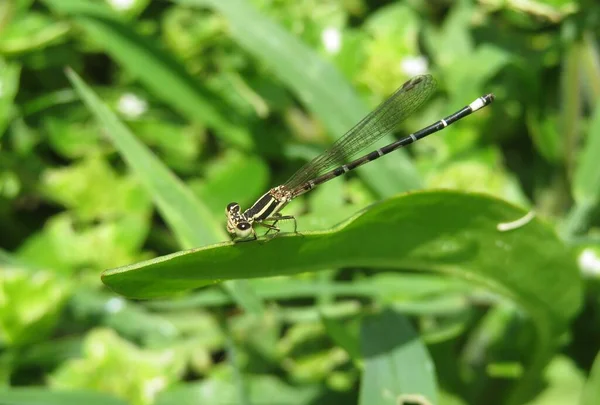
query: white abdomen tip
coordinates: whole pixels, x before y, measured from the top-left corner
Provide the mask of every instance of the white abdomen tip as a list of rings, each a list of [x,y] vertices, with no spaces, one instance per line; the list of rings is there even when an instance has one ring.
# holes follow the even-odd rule
[[[471,103],[469,106],[471,108],[472,112],[476,111],[481,108],[485,106],[485,102],[483,98],[481,97]]]

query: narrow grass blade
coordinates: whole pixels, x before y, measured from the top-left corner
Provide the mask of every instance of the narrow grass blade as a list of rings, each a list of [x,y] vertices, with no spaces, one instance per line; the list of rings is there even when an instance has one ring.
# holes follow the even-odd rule
[[[96,118],[106,129],[106,134],[114,144],[130,167],[137,173],[141,181],[153,198],[163,217],[175,234],[181,245],[185,247],[191,247],[226,239],[225,233],[221,224],[216,221],[207,207],[200,203],[186,186],[145,147],[117,118],[112,112],[82,80],[73,70],[67,70],[67,74],[75,88]],[[226,287],[247,310],[254,312],[263,307],[260,301],[243,282],[236,283],[227,283]]]
[[[563,225],[563,233],[566,238],[571,238],[586,230],[589,226],[594,215],[600,199],[600,165],[598,165],[598,156],[600,156],[600,104],[598,104],[594,112],[588,133],[585,145],[578,160],[574,176],[573,187],[573,195],[575,200],[575,204],[567,216]]]
[[[578,42],[572,42],[563,62],[563,69],[561,75],[561,130],[563,142],[565,163],[570,174],[572,173],[576,162],[575,157],[576,145],[578,133],[581,123],[581,103],[583,98],[581,94],[581,58],[580,58],[582,47]]]
[[[105,129],[105,133],[119,151],[127,163],[137,174],[143,184],[153,197],[162,215],[176,235],[181,245],[187,248],[226,239],[223,228],[213,217],[209,210],[196,199],[188,188],[166,167],[159,160],[147,147],[140,142],[116,116],[81,79],[75,72],[69,69],[67,75],[85,103]]]

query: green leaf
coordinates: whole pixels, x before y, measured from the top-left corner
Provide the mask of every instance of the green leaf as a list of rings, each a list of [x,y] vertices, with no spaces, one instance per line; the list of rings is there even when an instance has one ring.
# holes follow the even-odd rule
[[[499,224],[519,219],[525,215],[524,211],[501,201],[482,195],[451,192],[422,192],[392,198],[374,206],[335,228],[325,232],[307,232],[302,235],[283,235],[267,242],[227,243],[185,251],[132,265],[103,272],[103,282],[118,293],[139,298],[153,298],[229,279],[290,275],[330,268],[357,266],[406,269],[434,270],[459,276],[507,297],[522,307],[531,316],[538,333],[536,367],[541,367],[570,320],[579,309],[582,291],[581,282],[572,252],[559,240],[551,229],[536,219],[514,230],[501,232],[496,228]]]
[[[67,167],[46,170],[40,181],[44,192],[51,200],[61,203],[77,214],[78,218],[90,221],[94,219],[109,219],[127,215],[133,216],[138,214],[142,216],[149,211],[150,205],[148,196],[144,194],[136,178],[131,175],[127,176],[119,176],[106,160],[97,155],[87,157]],[[112,190],[114,193],[107,193],[106,190]],[[91,183],[89,179],[95,179]]]
[[[8,126],[12,118],[14,106],[14,99],[18,91],[21,66],[15,63],[7,63],[0,57],[0,139]]]
[[[337,137],[341,136],[369,112],[349,84],[337,70],[284,29],[255,10],[246,0],[175,0],[176,3],[204,7],[209,5],[220,12],[228,21],[231,34],[240,45],[269,67],[287,87],[293,90],[309,110],[321,120],[331,135]],[[404,152],[400,151],[391,159],[386,159],[378,167],[366,166],[358,173],[380,196],[389,196],[397,192],[421,187],[417,173]],[[392,142],[392,136],[387,136],[381,144]]]
[[[81,79],[75,72],[68,70],[67,75],[84,101],[100,123],[107,129],[106,133],[129,165],[138,175],[142,183],[151,195],[166,221],[174,232],[183,247],[195,246],[225,238],[224,230],[211,214],[209,209],[195,198],[192,192],[140,142],[129,131],[118,119],[115,115]],[[262,306],[261,301],[244,285],[227,283],[226,287],[237,299],[239,303],[249,310],[254,311]]]
[[[65,274],[70,274],[80,268],[85,267],[100,269],[143,259],[149,257],[139,252],[146,239],[150,223],[147,209],[137,213],[129,212],[111,219],[102,220],[98,223],[81,221],[74,215],[68,212],[63,212],[54,216],[48,220],[42,229],[28,238],[19,248],[18,253],[21,258],[40,267],[46,267]]]
[[[600,104],[597,104],[590,125],[586,142],[579,159],[576,160],[577,165],[575,171],[573,185],[573,195],[575,199],[575,204],[566,217],[563,227],[563,232],[567,238],[575,236],[586,229],[590,224],[595,214],[600,198],[600,165],[598,165],[598,157],[600,153]]]
[[[306,271],[335,267],[358,265],[385,267],[432,269],[460,275],[467,273],[478,274],[486,286],[508,292],[515,298],[525,293],[537,296],[550,307],[554,307],[560,296],[566,300],[556,317],[566,320],[576,311],[581,291],[572,252],[563,245],[546,225],[535,219],[518,229],[508,232],[499,232],[496,227],[500,223],[515,220],[523,216],[524,211],[496,199],[482,195],[443,191],[414,193],[396,197],[375,205],[332,230],[324,232],[307,232],[301,235],[283,235],[266,242],[226,243],[189,250],[128,266],[106,271],[103,276],[105,283],[124,295],[149,298],[193,288],[228,279],[297,274]],[[548,252],[552,252],[554,273],[548,270]],[[531,300],[522,296],[525,302]]]
[[[252,139],[244,126],[232,123],[235,114],[205,88],[193,77],[170,55],[156,45],[155,41],[141,36],[129,27],[129,24],[101,4],[77,0],[44,0],[52,9],[72,16],[89,36],[158,97],[163,100],[188,119],[195,122],[203,122],[217,130],[217,134],[227,141],[245,148],[252,147]]]
[[[405,317],[390,310],[386,310],[381,313],[367,317],[363,322],[361,329],[361,348],[365,364],[361,382],[359,404],[366,405],[391,405],[402,404],[401,398],[406,400],[419,397],[424,398],[432,404],[437,404],[437,387],[433,363],[423,343],[416,332]]]
[[[36,342],[42,341],[52,334],[58,322],[60,314],[73,288],[72,283],[67,279],[56,273],[45,270],[33,270],[16,265],[9,264],[5,265],[0,264],[0,286],[2,293],[2,300],[0,300],[0,347],[24,347]]]
[[[600,397],[600,353],[597,354],[595,359],[589,376],[583,388],[582,397],[579,405],[595,405]]]
[[[83,404],[90,405],[127,405],[127,402],[107,394],[90,391],[56,391],[38,388],[13,388],[8,390],[0,390],[0,402],[4,405],[79,405]]]
[[[577,140],[581,125],[581,116],[582,104],[581,85],[582,81],[581,60],[582,46],[576,42],[572,42],[565,53],[560,80],[561,94],[560,131],[563,142],[564,153],[563,157],[568,171],[573,170],[577,163],[575,158],[576,146]]]
[[[600,103],[595,109],[589,128],[585,145],[577,162],[573,185],[573,195],[578,204],[589,200],[598,201],[600,198],[600,165],[598,165],[598,157],[600,154]]]
[[[598,105],[598,100],[600,100],[600,72],[598,68],[598,55],[600,54],[596,40],[592,30],[587,30],[584,34],[582,39],[581,60],[583,81],[586,85],[584,90],[587,94],[591,107]]]

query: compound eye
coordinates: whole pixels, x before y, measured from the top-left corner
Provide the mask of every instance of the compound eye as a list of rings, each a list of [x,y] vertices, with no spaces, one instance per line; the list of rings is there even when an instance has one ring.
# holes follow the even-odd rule
[[[228,212],[239,212],[240,208],[238,203],[234,202],[228,204],[226,209],[227,209]]]
[[[236,226],[236,233],[238,237],[245,238],[249,237],[252,233],[253,231],[252,227],[250,223],[246,221],[242,221],[244,222],[237,223]]]

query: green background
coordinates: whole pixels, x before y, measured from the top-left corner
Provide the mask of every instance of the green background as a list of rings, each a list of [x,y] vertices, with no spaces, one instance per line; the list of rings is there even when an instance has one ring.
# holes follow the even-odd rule
[[[287,404],[592,405],[600,401],[600,245],[598,206],[600,201],[600,5],[597,1],[549,0],[172,0],[7,0],[0,3],[0,405],[48,404],[171,405]],[[439,88],[427,104],[379,143],[383,145],[448,115],[482,95],[494,92],[497,101],[449,128],[320,187],[290,203],[282,213],[297,217],[299,234],[286,222],[276,238],[233,244],[226,232],[224,209],[233,200],[244,209],[330,145],[410,77],[427,73],[434,75]]]

